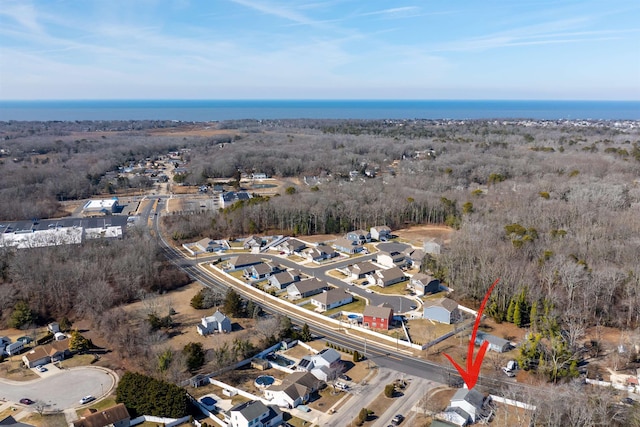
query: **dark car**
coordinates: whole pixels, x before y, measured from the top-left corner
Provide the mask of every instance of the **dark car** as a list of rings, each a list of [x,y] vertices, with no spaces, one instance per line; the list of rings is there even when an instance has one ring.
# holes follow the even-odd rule
[[[344,374],[342,374],[338,377],[341,379],[347,381],[351,381],[351,379],[348,375]]]
[[[19,402],[22,404],[26,405],[30,405],[34,403],[35,402],[30,399],[26,398],[21,398]]]
[[[404,416],[400,414],[396,414],[392,420],[392,424],[395,426],[401,424],[404,419]]]

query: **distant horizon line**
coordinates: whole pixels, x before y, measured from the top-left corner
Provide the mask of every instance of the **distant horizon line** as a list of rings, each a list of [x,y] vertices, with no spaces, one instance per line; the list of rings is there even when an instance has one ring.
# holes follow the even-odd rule
[[[557,99],[553,98],[543,99],[528,99],[524,98],[514,99],[472,98],[467,99],[459,98],[346,98],[74,98],[70,99],[0,99],[0,103],[39,102],[163,102],[167,101],[176,102],[209,102],[213,101],[220,102],[245,102],[249,101],[256,102],[612,102],[639,103],[640,99],[635,100],[623,99]]]

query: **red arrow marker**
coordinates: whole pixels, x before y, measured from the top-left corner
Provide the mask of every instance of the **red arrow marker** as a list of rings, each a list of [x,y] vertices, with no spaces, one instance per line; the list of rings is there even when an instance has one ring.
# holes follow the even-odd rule
[[[468,389],[471,390],[476,384],[480,373],[481,365],[489,344],[486,340],[483,342],[474,361],[473,354],[477,332],[481,319],[483,311],[493,289],[501,279],[497,279],[488,290],[482,302],[475,321],[468,348],[467,363],[467,367],[466,371],[453,360],[452,357],[445,353],[444,355],[453,365],[461,375]]]

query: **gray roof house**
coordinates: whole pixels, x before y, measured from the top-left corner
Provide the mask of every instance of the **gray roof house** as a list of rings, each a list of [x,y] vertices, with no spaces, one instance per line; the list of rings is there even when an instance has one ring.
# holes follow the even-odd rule
[[[227,262],[228,266],[230,270],[236,270],[248,267],[256,264],[263,263],[260,257],[247,254],[241,254],[230,258]]]
[[[357,243],[362,244],[366,243],[371,241],[371,234],[368,232],[364,230],[353,230],[355,231],[348,232],[345,236],[346,239],[357,242]]]
[[[280,426],[283,421],[283,414],[281,410],[273,406],[268,406],[259,401],[248,401],[236,405],[228,410],[229,418],[229,426],[234,427],[265,427]]]
[[[231,192],[226,192],[220,193],[219,198],[220,207],[224,208],[229,206],[239,201],[246,201],[252,198],[252,197],[249,193],[245,191],[241,191],[237,192],[229,191]]]
[[[232,325],[230,319],[219,311],[217,310],[213,315],[205,317],[201,319],[201,323],[196,326],[199,334],[204,336],[216,332],[220,332],[229,333],[232,329]]]
[[[309,372],[320,380],[325,381],[331,380],[336,378],[331,378],[332,374],[332,370],[342,363],[340,355],[335,349],[326,348],[314,355],[308,356],[304,356],[300,361],[296,367],[296,370],[302,372]]]
[[[497,352],[502,353],[508,351],[511,346],[510,342],[508,340],[492,335],[486,333],[479,330],[476,335],[475,344],[480,346],[486,340],[489,344],[488,349]]]
[[[305,252],[305,257],[315,262],[318,262],[338,256],[338,253],[334,249],[329,246],[325,245],[318,245],[318,246],[310,249],[309,251]]]
[[[246,249],[250,249],[255,247],[259,248],[263,246],[264,242],[263,238],[261,237],[252,235],[246,238],[243,243],[243,248]]]
[[[449,407],[444,411],[446,412],[450,409],[458,408],[465,412],[469,417],[467,422],[474,423],[480,419],[483,415],[483,409],[485,405],[485,398],[483,394],[474,389],[461,388],[457,390],[452,398]]]
[[[337,307],[347,304],[353,301],[353,296],[349,293],[342,289],[338,288],[334,288],[312,297],[310,302],[317,307],[317,311],[323,312],[331,309]]]
[[[196,242],[193,249],[200,252],[208,252],[225,251],[229,249],[229,246],[226,240],[214,240],[209,238],[205,238]]]
[[[366,261],[368,262],[363,262],[355,264],[347,268],[347,270],[351,275],[352,279],[361,279],[367,276],[366,275],[374,273],[378,269],[373,263]]]
[[[292,284],[286,287],[287,293],[290,300],[305,298],[313,295],[318,294],[329,288],[328,283],[323,281],[316,278],[310,278],[312,279],[303,280]]]
[[[377,226],[375,227],[371,227],[370,232],[371,239],[377,240],[379,241],[383,241],[387,240],[391,238],[391,229],[387,226]]]
[[[435,293],[439,292],[440,288],[440,281],[426,274],[422,273],[417,273],[410,278],[410,284],[411,288],[415,291],[417,295],[423,295]]]
[[[269,386],[264,392],[265,398],[277,406],[287,408],[294,408],[300,404],[307,402],[311,394],[318,390],[324,383],[309,372],[294,372],[285,377],[281,384]]]
[[[277,265],[267,262],[262,262],[257,264],[256,264],[249,267],[244,270],[242,274],[246,277],[249,277],[253,279],[263,279],[283,270]]]
[[[406,265],[406,256],[403,252],[395,251],[388,252],[382,251],[377,254],[376,259],[377,263],[382,265],[386,267],[401,267]]]
[[[437,321],[441,323],[449,324],[456,323],[460,318],[460,314],[457,302],[454,301],[448,298],[440,298],[435,300],[428,300],[424,302],[424,306],[423,317],[430,320]]]
[[[277,273],[272,275],[268,278],[270,286],[274,287],[278,289],[285,289],[289,285],[296,282],[300,281],[300,273],[296,270],[290,270]]]
[[[286,240],[286,241],[279,245],[280,250],[284,252],[289,255],[296,253],[299,253],[306,248],[306,244],[300,240],[293,238],[291,238]]]
[[[333,244],[333,248],[334,248],[338,251],[343,252],[349,254],[353,254],[361,252],[365,248],[357,241],[353,241],[342,237],[337,239]]]
[[[374,273],[367,276],[372,283],[382,287],[386,287],[403,281],[407,278],[406,277],[401,269],[397,267],[393,267],[388,269],[384,270],[375,271]]]
[[[406,264],[410,266],[411,268],[415,268],[419,269],[422,267],[422,263],[425,256],[425,252],[420,249],[410,248],[404,251]]]

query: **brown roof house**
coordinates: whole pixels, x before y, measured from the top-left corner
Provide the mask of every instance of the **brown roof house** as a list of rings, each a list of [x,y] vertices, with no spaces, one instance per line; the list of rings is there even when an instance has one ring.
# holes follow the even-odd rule
[[[53,341],[52,343],[36,347],[23,355],[22,359],[28,369],[36,366],[62,360],[70,354],[68,340],[61,341]]]
[[[94,413],[73,422],[73,427],[129,427],[130,423],[130,416],[126,407],[122,402],[112,407]]]

